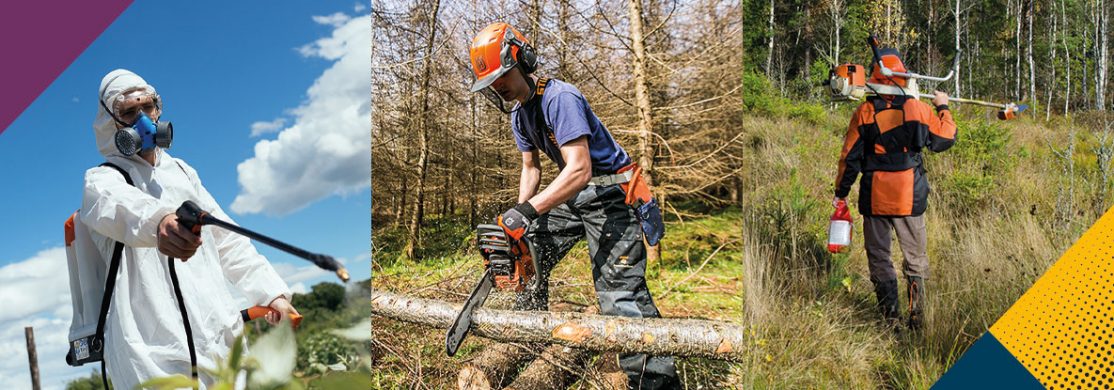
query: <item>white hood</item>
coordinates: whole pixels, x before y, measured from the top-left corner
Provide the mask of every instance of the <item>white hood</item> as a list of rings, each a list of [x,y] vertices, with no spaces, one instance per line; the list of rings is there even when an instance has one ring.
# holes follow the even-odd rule
[[[150,93],[156,93],[154,87],[150,85],[142,78],[129,70],[121,69],[116,69],[107,74],[102,80],[98,92],[98,99],[104,104],[98,103],[98,111],[93,126],[99,152],[105,157],[116,156],[124,157],[116,148],[114,137],[116,129],[113,117],[105,110],[105,106],[111,107],[116,98],[124,92],[139,89],[145,89]]]

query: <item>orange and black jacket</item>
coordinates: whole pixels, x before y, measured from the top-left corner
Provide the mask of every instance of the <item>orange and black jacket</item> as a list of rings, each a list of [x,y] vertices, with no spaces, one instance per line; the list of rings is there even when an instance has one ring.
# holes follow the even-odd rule
[[[937,107],[938,113],[933,113],[930,105],[919,100],[900,96],[872,97],[858,107],[850,122],[839,162],[835,195],[844,199],[849,193],[852,185],[861,172],[863,177],[860,184],[859,209],[863,216],[914,216],[923,214],[927,207],[928,186],[923,165],[922,149],[941,152],[950,148],[956,141],[956,125],[946,105]]]

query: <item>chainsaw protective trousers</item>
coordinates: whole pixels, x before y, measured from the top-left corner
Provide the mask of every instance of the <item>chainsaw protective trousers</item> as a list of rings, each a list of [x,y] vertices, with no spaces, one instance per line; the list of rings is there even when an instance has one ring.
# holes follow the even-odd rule
[[[661,317],[652,299],[645,280],[646,262],[646,250],[641,227],[633,209],[624,203],[624,193],[618,184],[603,186],[588,186],[567,202],[543,215],[532,224],[527,234],[535,245],[539,264],[537,289],[524,291],[516,297],[515,310],[543,310],[547,308],[548,296],[548,279],[552,270],[574,245],[582,239],[587,239],[595,290],[602,314],[641,318]],[[678,388],[673,358],[640,354],[621,354],[620,365],[629,377],[631,388],[651,389]]]

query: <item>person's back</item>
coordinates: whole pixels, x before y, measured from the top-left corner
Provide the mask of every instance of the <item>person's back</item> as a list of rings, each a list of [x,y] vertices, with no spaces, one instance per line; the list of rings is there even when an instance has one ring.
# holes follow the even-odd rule
[[[863,237],[868,259],[868,267],[881,314],[894,326],[899,321],[897,274],[891,259],[892,233],[897,235],[904,256],[903,272],[907,279],[908,323],[910,328],[919,329],[923,322],[924,286],[929,274],[927,251],[927,230],[923,214],[927,208],[929,185],[923,165],[924,149],[940,153],[955,144],[957,129],[947,104],[947,94],[937,91],[933,103],[937,112],[933,115],[931,106],[908,95],[878,95],[861,104],[851,117],[840,156],[835,183],[834,207],[844,201],[861,172],[858,208],[863,217]],[[873,63],[870,82],[876,85],[886,85],[902,88],[910,87],[905,78],[885,76]],[[881,49],[879,61],[895,72],[906,73],[899,53],[893,49]]]

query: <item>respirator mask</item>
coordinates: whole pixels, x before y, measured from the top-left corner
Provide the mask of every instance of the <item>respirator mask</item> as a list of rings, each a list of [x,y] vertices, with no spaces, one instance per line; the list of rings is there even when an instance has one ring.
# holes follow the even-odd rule
[[[132,156],[138,152],[151,150],[156,147],[169,148],[173,137],[173,125],[168,121],[164,122],[151,119],[151,115],[162,112],[159,95],[142,90],[138,90],[128,93],[121,94],[111,102],[111,110],[107,103],[102,100],[101,105],[120,126],[115,135],[115,143],[119,152],[126,156]]]

